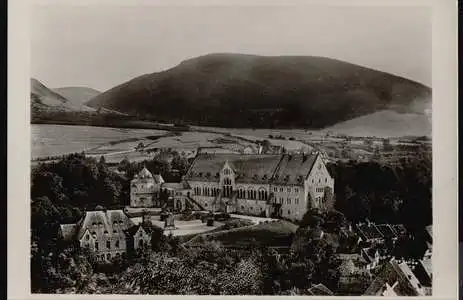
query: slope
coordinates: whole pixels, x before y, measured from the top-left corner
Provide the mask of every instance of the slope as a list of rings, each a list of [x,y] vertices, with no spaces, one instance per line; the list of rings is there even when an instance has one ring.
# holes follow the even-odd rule
[[[98,91],[94,89],[86,87],[60,87],[62,88],[57,88],[53,89],[55,92],[70,100],[74,102],[79,103],[85,104],[86,102],[100,94],[101,92]]]
[[[37,79],[31,78],[31,104],[33,113],[38,112],[62,111],[67,112],[77,112],[86,111],[88,112],[95,111],[95,109],[87,106],[75,101],[70,100],[55,92],[48,88],[39,81]]]
[[[386,109],[391,109],[403,112],[409,111],[411,104],[431,97],[431,89],[418,83],[400,77],[344,62],[323,57],[301,56],[285,56],[271,57],[236,54],[210,54],[181,62],[178,66],[162,72],[143,75],[115,87],[91,99],[87,104],[92,107],[103,107],[135,115],[153,117],[162,121],[175,122],[182,121],[197,125],[225,127],[282,128],[290,127],[321,128]]]

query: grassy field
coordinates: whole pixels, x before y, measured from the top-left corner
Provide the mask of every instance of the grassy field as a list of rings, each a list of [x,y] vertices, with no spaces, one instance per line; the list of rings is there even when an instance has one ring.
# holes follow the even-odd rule
[[[297,225],[289,222],[280,220],[275,222],[263,223],[256,225],[247,226],[239,228],[221,231],[200,235],[188,241],[187,245],[201,244],[202,241],[207,240],[217,240],[225,246],[240,246],[245,247],[249,245],[278,246],[289,246],[297,229]]]
[[[103,127],[96,127],[84,126],[31,124],[31,144],[32,158],[39,157],[63,155],[69,153],[85,151],[93,149],[126,139],[142,139],[147,136],[166,134],[166,131],[158,130],[136,129],[127,129]],[[119,145],[115,143],[114,148],[118,149],[123,148]]]
[[[191,131],[177,132],[158,130],[109,128],[89,126],[43,125],[34,124],[32,128],[32,159],[59,156],[70,153],[84,151],[88,155],[96,157],[105,156],[107,163],[117,163],[126,158],[132,161],[146,160],[153,157],[150,152],[164,148],[170,148],[179,152],[192,153],[193,157],[198,147],[206,147],[213,148],[215,152],[230,153],[242,153],[245,149],[252,148],[255,154],[258,141],[267,140],[273,145],[285,147],[287,151],[303,151],[324,150],[331,160],[348,159],[369,159],[373,153],[374,147],[382,147],[384,141],[380,138],[371,138],[371,145],[367,146],[365,137],[349,137],[337,135],[328,132],[300,130],[246,129],[229,129],[210,127],[192,127]],[[413,144],[413,137],[407,138],[390,138],[391,145],[398,145]],[[143,143],[145,151],[135,151],[139,143]]]

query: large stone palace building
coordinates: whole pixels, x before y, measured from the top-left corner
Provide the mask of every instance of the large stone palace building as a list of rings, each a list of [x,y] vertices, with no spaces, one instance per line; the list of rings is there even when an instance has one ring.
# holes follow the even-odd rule
[[[184,177],[183,182],[175,184],[165,183],[159,175],[153,176],[145,167],[139,174],[135,176],[131,183],[131,207],[159,207],[163,205],[156,198],[157,193],[165,188],[169,190],[175,209],[182,210],[188,206],[203,210],[216,211],[272,217],[282,217],[295,220],[300,220],[307,210],[313,208],[324,210],[330,205],[334,189],[334,180],[330,175],[322,158],[317,152],[310,154],[283,154],[273,155],[251,154],[198,154]]]

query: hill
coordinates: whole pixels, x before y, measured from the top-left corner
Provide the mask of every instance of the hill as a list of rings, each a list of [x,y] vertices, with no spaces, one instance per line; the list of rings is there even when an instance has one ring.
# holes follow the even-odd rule
[[[91,112],[96,111],[95,109],[87,106],[77,101],[71,100],[61,95],[50,89],[36,79],[31,78],[31,103],[32,113],[57,112]]]
[[[295,127],[319,129],[386,109],[392,109],[401,113],[410,111],[412,105],[431,98],[431,89],[418,83],[393,75],[337,60],[322,57],[302,56],[283,56],[273,57],[237,54],[211,54],[183,61],[177,66],[162,72],[143,75],[115,87],[89,100],[88,105],[95,108],[102,107],[140,116],[150,116],[166,122],[178,122],[182,121],[197,125],[224,127],[282,128]]]
[[[324,130],[350,136],[367,136],[388,137],[415,136],[432,136],[432,129],[430,117],[424,114],[414,113],[401,113],[391,110],[384,110],[339,123]]]
[[[86,102],[100,94],[101,92],[91,88],[85,87],[60,87],[62,88],[57,88],[53,89],[55,92],[70,100],[74,102],[79,103],[85,104]]]

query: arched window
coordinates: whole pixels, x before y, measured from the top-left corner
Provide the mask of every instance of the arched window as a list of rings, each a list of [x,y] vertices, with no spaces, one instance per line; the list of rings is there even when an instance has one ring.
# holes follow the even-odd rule
[[[107,260],[110,260],[111,258],[111,254],[108,253],[107,256]]]

